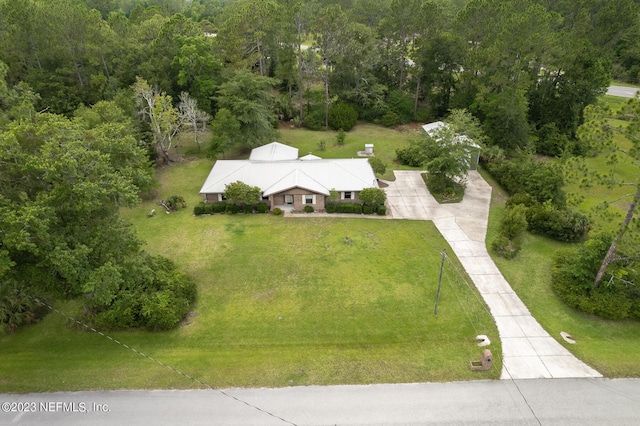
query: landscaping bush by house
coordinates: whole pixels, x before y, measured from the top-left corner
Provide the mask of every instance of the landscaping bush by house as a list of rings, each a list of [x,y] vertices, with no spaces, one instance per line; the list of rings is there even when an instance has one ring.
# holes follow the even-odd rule
[[[202,215],[205,214],[206,203],[202,202],[201,202],[194,206],[193,214],[196,216]]]
[[[267,203],[265,202],[261,202],[257,204],[256,209],[257,213],[267,213],[269,209]]]
[[[311,213],[315,211],[314,210],[313,206],[309,205],[307,205],[304,207],[304,211],[307,213]]]

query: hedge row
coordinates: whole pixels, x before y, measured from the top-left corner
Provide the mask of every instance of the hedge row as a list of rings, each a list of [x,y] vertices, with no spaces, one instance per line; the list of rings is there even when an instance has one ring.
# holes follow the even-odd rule
[[[201,202],[194,207],[194,215],[198,216],[200,215],[221,213],[236,214],[240,212],[247,213],[267,213],[269,210],[267,203],[261,202],[255,205],[247,205],[241,206],[223,201],[218,201],[220,202],[208,203]]]
[[[371,214],[386,215],[386,207],[383,205],[377,206],[365,205],[358,203],[345,202],[343,203],[328,203],[326,206],[326,213],[337,213],[360,214]]]
[[[518,205],[522,205],[526,207],[525,213],[526,215],[527,229],[532,233],[545,235],[557,240],[562,241],[573,242],[582,240],[588,233],[591,225],[590,219],[584,214],[580,212],[566,208],[558,208],[549,201],[541,204],[530,195],[526,194],[516,194],[509,199],[507,206],[509,208]]]
[[[537,201],[541,203],[550,201],[557,207],[562,208],[566,206],[566,195],[563,189],[564,181],[562,171],[552,163],[539,162],[528,156],[525,156],[508,160],[506,159],[497,159],[485,164],[486,168],[489,172],[510,195],[521,193],[529,194]]]

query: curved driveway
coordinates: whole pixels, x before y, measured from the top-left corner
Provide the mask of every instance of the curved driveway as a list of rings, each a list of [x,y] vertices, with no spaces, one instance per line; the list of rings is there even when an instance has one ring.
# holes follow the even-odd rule
[[[491,188],[477,171],[470,171],[464,198],[461,203],[440,205],[429,193],[422,179],[420,171],[394,171],[396,178],[386,189],[391,215],[396,219],[431,220],[449,244],[484,299],[495,319],[502,343],[503,379],[603,377],[602,375],[575,357],[546,332],[535,319],[504,278],[487,252],[485,242],[491,196]]]

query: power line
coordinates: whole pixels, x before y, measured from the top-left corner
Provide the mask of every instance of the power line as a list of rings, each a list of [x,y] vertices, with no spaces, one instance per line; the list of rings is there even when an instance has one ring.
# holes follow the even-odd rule
[[[219,389],[215,388],[199,379],[192,376],[184,372],[126,344],[117,339],[110,336],[76,319],[61,311],[38,299],[32,297],[36,302],[46,307],[50,310],[79,325],[82,327],[108,339],[114,343],[119,345],[167,369],[201,385],[211,390],[216,391],[221,394],[238,402],[270,416],[290,425],[297,426],[296,424],[279,416]]]

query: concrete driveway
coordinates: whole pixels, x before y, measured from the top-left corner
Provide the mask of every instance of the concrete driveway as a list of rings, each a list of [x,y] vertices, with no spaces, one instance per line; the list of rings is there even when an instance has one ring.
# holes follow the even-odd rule
[[[543,329],[509,285],[489,255],[485,243],[492,189],[477,171],[470,171],[464,198],[460,203],[439,205],[431,195],[423,182],[420,171],[394,171],[396,178],[386,189],[391,215],[396,219],[431,220],[449,244],[482,296],[495,319],[502,344],[502,355],[503,367],[501,379],[603,377],[600,373],[585,364],[574,356]]]

